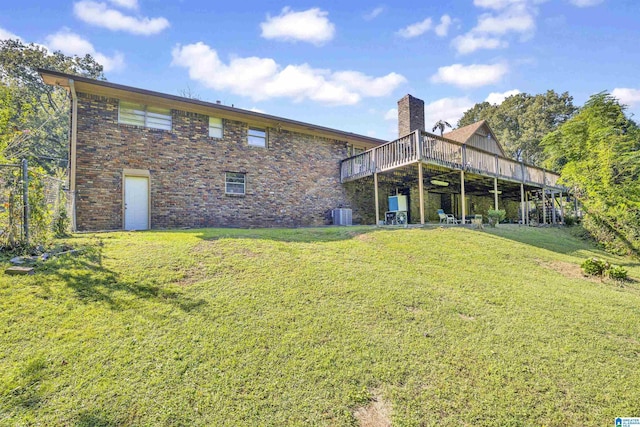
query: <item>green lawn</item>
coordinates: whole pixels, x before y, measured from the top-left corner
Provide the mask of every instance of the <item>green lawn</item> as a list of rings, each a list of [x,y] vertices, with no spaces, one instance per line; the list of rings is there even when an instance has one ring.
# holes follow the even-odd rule
[[[353,411],[375,400],[387,406],[394,426],[611,426],[616,416],[640,416],[640,282],[619,283],[582,279],[578,266],[587,256],[604,255],[564,230],[503,226],[495,230],[477,231],[455,228],[377,230],[363,227],[284,230],[238,230],[222,229],[77,235],[66,242],[86,249],[80,256],[65,255],[40,265],[33,277],[0,276],[0,425],[135,426],[206,426],[359,425]],[[608,257],[613,263],[624,264],[633,278],[640,279],[640,264],[633,260]]]

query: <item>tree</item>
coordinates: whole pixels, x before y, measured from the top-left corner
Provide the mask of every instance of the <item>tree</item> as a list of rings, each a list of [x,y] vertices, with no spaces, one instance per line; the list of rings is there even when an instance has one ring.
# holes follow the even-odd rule
[[[523,160],[529,163],[539,164],[545,159],[544,150],[540,144],[544,136],[555,129],[571,117],[576,111],[572,97],[566,92],[558,95],[554,90],[549,90],[544,94],[532,95],[521,93],[508,97],[499,105],[483,102],[477,104],[465,113],[458,123],[458,127],[468,125],[484,119],[490,126],[503,146],[507,154],[519,160]]]
[[[446,127],[451,128],[452,126],[447,122],[443,120],[438,120],[435,124],[433,128],[432,127],[432,132],[435,132],[437,128],[440,132],[441,136],[442,136],[444,131]]]
[[[104,80],[103,67],[89,55],[82,57],[70,57],[58,52],[50,52],[43,47],[33,44],[27,45],[17,40],[2,40],[0,44],[0,100],[4,118],[0,120],[0,147],[6,158],[15,158],[26,157],[33,164],[39,164],[49,171],[63,164],[67,158],[69,129],[68,96],[64,90],[45,84],[37,72],[37,68],[42,68]]]
[[[547,158],[546,166],[561,170],[561,182],[572,189],[579,198],[587,214],[583,223],[585,228],[597,239],[611,249],[615,249],[640,254],[640,130],[636,124],[625,116],[625,108],[612,96],[604,92],[592,96],[577,114],[543,139],[543,144]]]

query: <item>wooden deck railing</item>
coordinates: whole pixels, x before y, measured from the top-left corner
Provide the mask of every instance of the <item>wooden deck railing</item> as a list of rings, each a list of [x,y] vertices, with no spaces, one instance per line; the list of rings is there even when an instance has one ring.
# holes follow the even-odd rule
[[[418,151],[415,139],[416,135],[415,133],[411,133],[411,134],[386,144],[374,148],[375,165],[379,171],[394,169],[418,161]]]
[[[355,156],[346,159],[341,162],[341,181],[345,182],[369,176],[376,172],[383,172],[421,161],[425,163],[441,166],[455,170],[464,170],[476,174],[524,183],[529,185],[553,187],[561,188],[557,183],[559,175],[543,169],[507,158],[436,135],[425,132],[416,131],[401,138],[373,148]]]

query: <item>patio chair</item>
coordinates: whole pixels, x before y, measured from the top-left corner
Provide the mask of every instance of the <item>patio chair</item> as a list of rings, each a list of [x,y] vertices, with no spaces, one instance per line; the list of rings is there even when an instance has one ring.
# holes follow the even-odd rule
[[[453,224],[458,224],[461,222],[455,218],[452,214],[446,214],[442,209],[438,209],[437,211],[440,221],[440,223]]]

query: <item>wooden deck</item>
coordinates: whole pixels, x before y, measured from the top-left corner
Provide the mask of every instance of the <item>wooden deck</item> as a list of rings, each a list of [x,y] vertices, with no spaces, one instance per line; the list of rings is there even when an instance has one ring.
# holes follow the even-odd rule
[[[346,182],[355,180],[379,173],[396,169],[411,164],[420,163],[439,166],[454,170],[464,171],[488,177],[519,183],[529,186],[567,191],[557,183],[559,175],[550,171],[507,158],[439,136],[422,131],[415,131],[408,135],[376,147],[355,156],[346,159],[341,162],[341,181]]]

